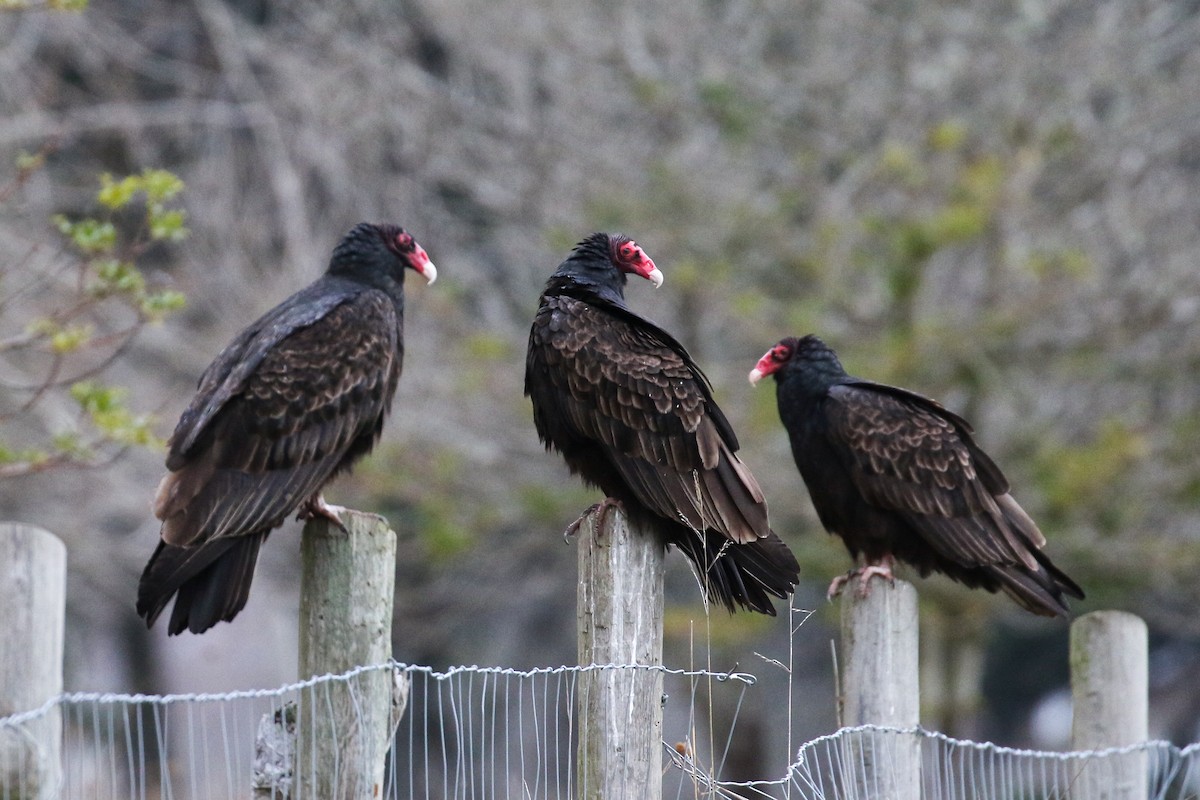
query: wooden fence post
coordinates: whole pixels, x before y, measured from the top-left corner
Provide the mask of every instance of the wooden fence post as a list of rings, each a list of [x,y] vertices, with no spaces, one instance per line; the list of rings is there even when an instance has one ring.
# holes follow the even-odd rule
[[[919,725],[918,595],[912,585],[903,581],[871,580],[867,597],[859,596],[860,577],[847,582],[842,592],[840,713],[842,726],[852,727],[869,724],[908,729]],[[868,731],[848,736],[842,751],[844,785],[848,797],[863,800],[919,800],[921,792],[921,762],[920,741],[914,733],[906,735]]]
[[[1148,740],[1148,634],[1146,624],[1137,616],[1121,611],[1096,611],[1076,619],[1070,629],[1070,660],[1073,709],[1072,745],[1074,750],[1095,750],[1140,743]],[[1148,755],[1144,751],[1079,762],[1082,770],[1071,795],[1079,800],[1145,800],[1148,795]]]
[[[346,529],[345,533],[322,518],[308,521],[303,531],[300,613],[299,673],[301,677],[347,672],[357,666],[379,664],[390,660],[396,538],[385,520],[379,516],[345,509],[340,515]],[[301,691],[295,760],[297,800],[364,800],[382,797],[385,758],[392,729],[391,723],[392,673],[383,669],[362,673],[347,683],[331,681]]]
[[[662,663],[664,547],[654,534],[633,528],[620,510],[611,508],[605,515],[592,513],[579,528],[577,609],[579,638],[579,664],[635,664],[659,667]],[[658,800],[662,795],[662,671],[656,670],[598,670],[581,673],[578,686],[578,799],[583,800]],[[597,527],[601,515],[605,525]]]
[[[56,536],[37,527],[5,522],[0,525],[0,605],[3,609],[3,632],[0,636],[0,717],[40,708],[46,701],[61,694],[63,683],[63,649],[65,610],[66,548]],[[61,711],[57,706],[38,718],[14,728],[0,728],[0,800],[31,800],[35,798],[57,798],[61,790]]]

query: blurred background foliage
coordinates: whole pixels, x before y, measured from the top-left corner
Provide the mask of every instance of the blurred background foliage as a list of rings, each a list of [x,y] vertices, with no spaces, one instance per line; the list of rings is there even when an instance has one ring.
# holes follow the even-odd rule
[[[531,666],[574,661],[574,550],[560,532],[595,497],[539,446],[521,390],[526,333],[542,283],[574,243],[594,229],[623,230],[644,246],[667,276],[661,291],[630,284],[629,304],[675,332],[706,370],[770,501],[774,525],[802,561],[803,584],[789,620],[705,614],[693,579],[678,557],[669,567],[668,660],[758,671],[761,689],[740,713],[761,736],[730,759],[733,772],[761,778],[786,759],[782,694],[791,691],[797,738],[835,727],[830,639],[836,615],[822,592],[850,563],[840,543],[822,533],[792,463],[769,386],[751,390],[744,376],[778,338],[815,331],[837,349],[850,372],[929,394],[968,418],[1050,540],[1049,552],[1090,594],[1079,610],[1118,607],[1146,616],[1154,633],[1152,733],[1183,742],[1199,738],[1200,700],[1184,689],[1200,677],[1200,519],[1199,272],[1200,16],[1193,2],[1125,3],[1118,0],[831,4],[730,0],[700,4],[484,2],[469,0],[339,3],[201,0],[170,4],[95,0],[80,14],[35,5],[0,15],[0,143],[10,187],[0,199],[1,298],[30,281],[59,281],[64,259],[110,285],[137,334],[107,366],[104,388],[38,403],[44,432],[64,415],[123,407],[164,439],[204,366],[239,327],[318,274],[338,236],[360,219],[395,220],[414,232],[441,270],[435,287],[409,285],[405,369],[390,425],[374,457],[332,490],[330,500],[386,514],[400,536],[395,655],[405,661]],[[162,454],[140,447],[94,471],[18,475],[0,485],[5,515],[54,529],[71,548],[71,688],[163,691],[273,685],[294,676],[296,526],[274,533],[247,609],[235,624],[180,641],[141,629],[132,609],[135,580],[158,534],[149,510]],[[1064,745],[1060,695],[1066,676],[1066,627],[936,578],[917,582],[923,605],[924,714],[929,727],[1009,744]],[[34,350],[43,359],[93,341],[102,329],[91,319],[45,328]],[[26,363],[4,354],[5,408],[20,408]],[[82,252],[111,222],[120,254]],[[29,331],[25,304],[4,304],[5,330]],[[175,186],[159,168],[187,184],[184,193],[155,199],[158,184]]]
[[[183,188],[183,182],[166,170],[149,170],[117,180],[104,172],[95,198],[102,215],[73,219],[58,213],[51,219],[62,240],[32,243],[24,253],[12,253],[8,264],[0,264],[0,310],[6,332],[0,335],[0,352],[6,364],[4,410],[0,412],[0,477],[11,478],[52,469],[108,466],[127,446],[162,447],[162,441],[154,432],[152,415],[134,412],[126,403],[129,387],[107,385],[100,380],[108,366],[122,355],[144,325],[161,323],[166,315],[183,307],[185,298],[177,290],[152,288],[136,260],[156,243],[181,241],[187,236],[183,210],[167,206]],[[10,183],[0,191],[0,203],[8,203],[45,163],[49,151],[19,154]],[[77,414],[56,419],[41,413],[57,401],[74,401]]]

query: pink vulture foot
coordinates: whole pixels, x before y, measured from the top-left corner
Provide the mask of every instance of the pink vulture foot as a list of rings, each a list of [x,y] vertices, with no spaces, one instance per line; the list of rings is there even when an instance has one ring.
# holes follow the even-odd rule
[[[624,510],[622,503],[618,500],[607,496],[604,500],[587,508],[583,513],[566,528],[563,535],[564,542],[577,535],[582,524],[592,514],[600,514],[596,524],[598,529],[604,525],[608,512],[614,508]]]
[[[326,503],[319,492],[301,506],[297,515],[297,520],[307,520],[319,518],[325,519],[344,533],[349,533],[341,519],[340,514],[346,511],[345,507]]]
[[[827,599],[831,601],[841,593],[847,583],[856,578],[861,578],[857,593],[860,598],[868,597],[869,591],[869,581],[872,576],[877,576],[885,579],[894,586],[895,578],[893,573],[894,559],[887,555],[879,564],[871,564],[853,569],[842,575],[835,578],[831,583],[827,592]]]

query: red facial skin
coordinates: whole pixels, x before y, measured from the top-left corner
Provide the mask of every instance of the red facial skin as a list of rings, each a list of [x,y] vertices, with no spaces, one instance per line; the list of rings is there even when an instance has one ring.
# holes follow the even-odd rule
[[[662,285],[663,276],[652,260],[636,242],[622,237],[612,237],[612,254],[613,260],[620,270],[627,273],[635,274],[652,282],[656,288]]]
[[[431,285],[437,278],[437,270],[425,250],[405,231],[396,236],[395,244],[398,251],[407,261],[409,267],[426,279]]]
[[[761,357],[754,368],[749,374],[748,378],[751,384],[755,384],[763,378],[775,372],[790,360],[792,353],[791,348],[783,344],[777,344]]]

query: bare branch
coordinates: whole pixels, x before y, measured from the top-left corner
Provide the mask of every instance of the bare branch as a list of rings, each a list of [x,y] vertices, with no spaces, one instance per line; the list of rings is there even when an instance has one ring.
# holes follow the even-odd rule
[[[137,102],[113,102],[74,107],[62,114],[40,110],[11,115],[0,124],[0,144],[9,145],[24,141],[39,141],[50,137],[73,138],[81,134],[102,131],[117,131],[135,135],[149,128],[185,128],[199,126],[231,128],[255,127],[266,117],[263,104],[180,99],[176,100]]]
[[[198,0],[195,6],[205,23],[211,40],[232,90],[244,102],[257,105],[263,112],[253,125],[263,163],[267,168],[278,209],[280,222],[285,233],[285,258],[299,264],[314,249],[300,175],[290,159],[281,124],[251,67],[248,59],[240,44],[238,31],[227,6],[216,0]]]

